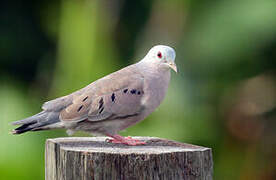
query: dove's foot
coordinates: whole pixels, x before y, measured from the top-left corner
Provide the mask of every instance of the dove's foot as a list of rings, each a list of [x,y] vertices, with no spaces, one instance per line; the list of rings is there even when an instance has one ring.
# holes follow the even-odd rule
[[[118,135],[108,135],[110,134],[106,135],[113,138],[114,139],[107,139],[107,143],[108,142],[119,144],[124,144],[133,146],[140,145],[145,145],[146,143],[142,141],[136,140],[130,137],[131,136],[125,137]]]

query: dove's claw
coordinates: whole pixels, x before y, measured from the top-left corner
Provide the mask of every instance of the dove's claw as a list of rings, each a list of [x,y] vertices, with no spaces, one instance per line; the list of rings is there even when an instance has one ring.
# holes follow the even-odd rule
[[[138,145],[145,145],[146,143],[142,141],[134,139],[129,136],[128,137],[124,137],[119,135],[109,135],[108,133],[108,136],[114,138],[112,139],[107,139],[107,142],[118,144],[124,144],[133,146]]]

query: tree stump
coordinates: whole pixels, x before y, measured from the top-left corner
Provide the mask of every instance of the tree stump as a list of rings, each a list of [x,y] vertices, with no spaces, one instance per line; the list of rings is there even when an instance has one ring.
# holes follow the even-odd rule
[[[113,144],[106,141],[107,137],[71,137],[65,138],[47,139],[46,144],[45,160],[46,158],[45,177],[46,180],[117,180],[134,180],[138,179],[149,180],[176,180],[180,179],[191,180],[211,180],[213,170],[212,153],[210,148],[201,147],[189,144],[185,144],[169,140],[152,137],[132,137],[146,142],[146,145],[134,146],[129,146],[121,144]]]

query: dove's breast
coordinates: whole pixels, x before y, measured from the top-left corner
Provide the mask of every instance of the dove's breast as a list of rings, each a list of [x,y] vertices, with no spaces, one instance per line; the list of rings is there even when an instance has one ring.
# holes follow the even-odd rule
[[[161,73],[160,72],[154,73],[150,73],[150,75],[146,76],[145,83],[144,92],[145,90],[145,96],[142,100],[142,104],[146,107],[145,110],[145,116],[149,115],[151,113],[160,105],[163,100],[165,96],[169,85],[170,79],[170,71],[166,71]]]

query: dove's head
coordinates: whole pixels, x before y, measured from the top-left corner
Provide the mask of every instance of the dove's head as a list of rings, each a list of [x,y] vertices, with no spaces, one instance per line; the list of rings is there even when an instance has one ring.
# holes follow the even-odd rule
[[[170,68],[177,72],[177,67],[175,63],[175,59],[176,55],[174,49],[168,46],[162,45],[159,45],[152,47],[146,56],[147,61],[151,61],[153,63],[159,65],[157,66],[169,70]]]

